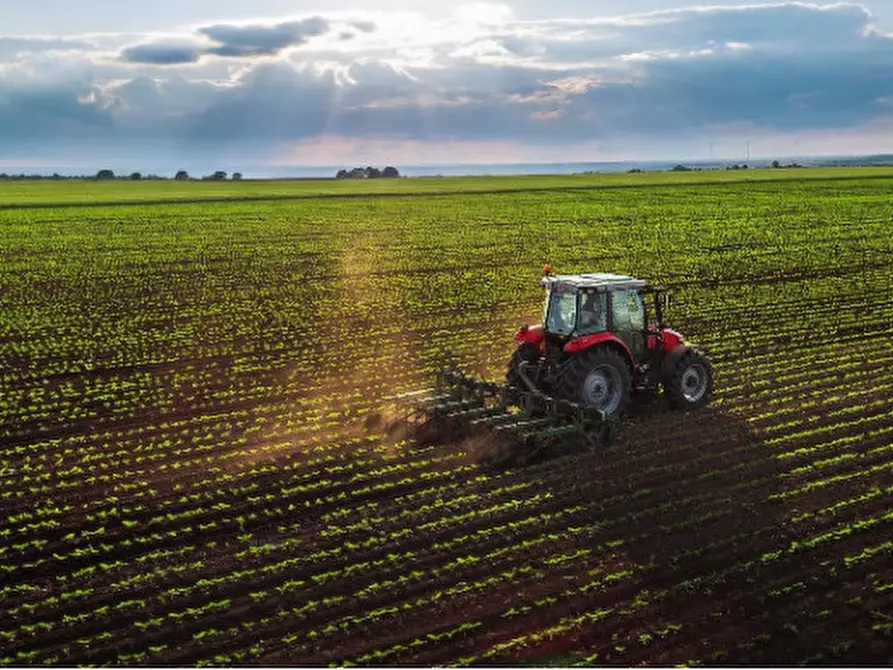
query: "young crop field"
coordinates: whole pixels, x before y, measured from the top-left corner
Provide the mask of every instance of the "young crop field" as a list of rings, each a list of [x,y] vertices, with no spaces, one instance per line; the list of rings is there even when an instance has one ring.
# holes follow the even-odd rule
[[[397,180],[391,183],[53,183],[0,185],[0,664],[129,665],[557,665],[889,664],[893,648],[893,169]],[[562,454],[522,468],[484,469],[460,440],[436,445],[392,437],[374,419],[393,394],[427,386],[444,363],[500,381],[520,324],[539,322],[543,296],[539,281],[546,261],[559,273],[602,271],[632,274],[674,290],[666,321],[709,354],[717,374],[714,402],[692,413],[673,412],[659,396],[633,407],[609,449]]]

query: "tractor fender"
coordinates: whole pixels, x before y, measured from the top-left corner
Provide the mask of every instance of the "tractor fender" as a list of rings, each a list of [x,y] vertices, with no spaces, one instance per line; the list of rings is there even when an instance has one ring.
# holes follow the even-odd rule
[[[665,353],[669,353],[676,349],[679,345],[683,344],[683,336],[678,332],[669,328],[664,328],[662,331],[662,347]]]
[[[522,325],[514,335],[514,340],[519,343],[529,343],[541,347],[541,344],[544,338],[544,330],[542,325],[533,325],[535,326]]]
[[[617,348],[624,353],[631,370],[634,370],[634,357],[628,346],[614,334],[609,332],[603,332],[583,336],[573,339],[563,346],[563,350],[567,353],[576,354],[597,345],[605,345]]]
[[[661,368],[661,379],[666,380],[671,376],[676,365],[683,356],[689,352],[696,350],[693,346],[686,344],[678,344],[665,355]]]

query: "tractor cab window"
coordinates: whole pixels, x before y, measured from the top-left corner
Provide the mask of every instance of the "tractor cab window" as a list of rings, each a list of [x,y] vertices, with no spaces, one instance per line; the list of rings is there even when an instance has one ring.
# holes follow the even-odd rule
[[[588,334],[602,332],[607,329],[607,305],[606,294],[598,292],[594,290],[587,290],[580,294],[580,303],[579,330],[580,334]]]
[[[568,291],[566,292],[550,291],[547,305],[546,331],[563,335],[568,335],[574,330],[576,315],[576,303],[577,297],[576,293]]]
[[[637,290],[616,290],[612,296],[612,311],[614,331],[640,331],[645,329],[645,311],[642,296]]]

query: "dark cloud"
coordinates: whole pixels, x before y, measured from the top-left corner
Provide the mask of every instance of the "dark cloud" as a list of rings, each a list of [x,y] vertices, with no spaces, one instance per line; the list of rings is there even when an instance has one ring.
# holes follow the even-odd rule
[[[0,156],[20,154],[26,152],[46,156],[48,151],[55,153],[80,142],[102,141],[114,132],[114,119],[110,111],[96,104],[93,98],[95,91],[88,86],[77,83],[56,83],[50,84],[4,84],[0,89]]]
[[[327,19],[318,16],[301,20],[284,22],[272,25],[247,24],[243,25],[225,24],[216,24],[197,29],[196,39],[204,38],[213,44],[207,45],[161,42],[135,45],[122,51],[120,59],[132,63],[163,65],[178,65],[198,62],[205,55],[232,58],[245,58],[275,55],[287,48],[304,44],[311,38],[329,32],[333,27]]]
[[[206,53],[222,56],[238,57],[276,54],[286,48],[306,43],[309,38],[326,33],[330,28],[330,22],[321,17],[313,17],[299,21],[285,22],[270,26],[218,24],[198,29],[199,33],[218,43],[218,46],[207,48]]]
[[[198,62],[204,51],[196,45],[158,42],[136,45],[123,50],[120,57],[125,62],[141,64],[164,65],[180,65]]]
[[[367,20],[355,20],[348,22],[348,26],[355,28],[361,32],[370,33],[374,32],[376,29],[376,25],[373,21]]]

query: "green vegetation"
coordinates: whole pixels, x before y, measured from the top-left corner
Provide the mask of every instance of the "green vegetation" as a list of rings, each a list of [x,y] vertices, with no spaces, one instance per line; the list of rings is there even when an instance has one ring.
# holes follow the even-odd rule
[[[518,664],[559,658],[582,664],[682,664],[881,663],[890,657],[890,590],[893,348],[889,335],[893,280],[893,170],[852,168],[538,177],[278,182],[7,182],[0,188],[0,664],[27,664]],[[559,273],[598,270],[635,274],[675,290],[667,320],[709,352],[718,373],[715,404],[690,415],[652,407],[623,424],[617,447],[599,454],[565,455],[519,471],[485,472],[459,444],[432,446],[390,436],[372,420],[392,394],[426,385],[443,361],[499,378],[511,351],[514,328],[537,320],[541,307],[540,271],[546,261]]]

